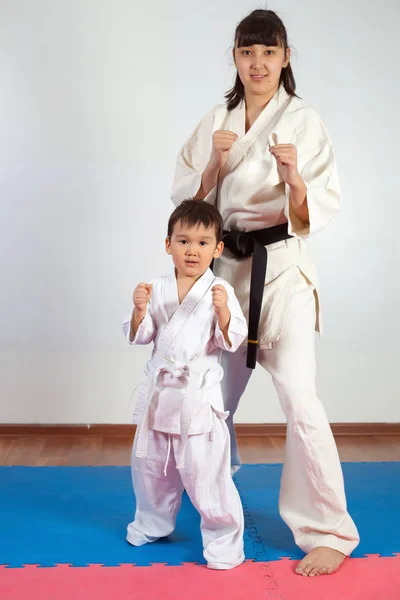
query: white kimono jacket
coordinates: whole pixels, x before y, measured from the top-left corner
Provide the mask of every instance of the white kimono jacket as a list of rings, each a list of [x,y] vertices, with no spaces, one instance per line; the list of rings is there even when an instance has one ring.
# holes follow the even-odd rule
[[[130,326],[130,316],[123,322],[123,330],[130,344],[154,344],[153,352],[146,369],[147,381],[140,386],[133,421],[139,425],[139,436],[136,455],[144,458],[147,454],[147,435],[149,429],[182,436],[184,445],[187,436],[212,432],[212,411],[225,418],[220,382],[224,375],[219,360],[222,350],[235,352],[247,335],[247,324],[232,287],[224,281],[218,278],[208,269],[204,275],[198,279],[180,305],[179,301],[176,278],[172,275],[153,280],[152,294],[145,318],[133,338]],[[228,292],[228,305],[231,315],[228,333],[231,347],[226,341],[219,327],[212,303],[212,286],[222,284]],[[178,466],[182,466],[184,449]]]
[[[235,109],[229,112],[225,105],[218,105],[205,116],[179,153],[171,198],[176,205],[199,192],[202,174],[211,156],[213,133],[217,130],[229,130],[236,133],[238,137],[219,176],[219,184],[212,189],[205,200],[216,205],[223,216],[225,230],[254,231],[288,222],[288,232],[295,238],[284,242],[279,242],[270,247],[260,326],[260,348],[268,348],[281,334],[290,302],[291,291],[297,277],[304,276],[314,288],[316,300],[316,329],[320,331],[317,276],[314,264],[304,245],[305,238],[323,228],[338,213],[340,202],[340,190],[335,159],[330,137],[319,115],[300,99],[289,96],[282,85],[249,130],[245,133],[245,106],[243,102]],[[294,143],[298,151],[298,169],[306,184],[309,215],[309,224],[298,219],[291,209],[289,201],[289,188],[280,177],[275,159],[269,151],[269,145]],[[215,272],[232,284],[246,316],[248,312],[251,259],[238,260],[225,250],[223,257],[217,261]]]

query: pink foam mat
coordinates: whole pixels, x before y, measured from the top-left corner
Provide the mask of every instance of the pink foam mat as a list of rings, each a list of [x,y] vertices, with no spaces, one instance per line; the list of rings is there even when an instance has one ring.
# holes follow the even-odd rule
[[[91,565],[87,567],[75,567],[68,565],[59,565],[55,567],[39,568],[36,564],[17,569],[0,566],[0,600],[116,600],[129,599],[162,600],[220,600],[225,598],[231,600],[256,600],[260,599],[299,600],[400,600],[400,555],[385,557],[371,555],[363,559],[348,559],[336,574],[314,578],[307,578],[296,575],[294,569],[298,561],[284,559],[274,562],[247,562],[232,571],[212,571],[202,565],[186,564],[179,566],[169,566],[158,564],[146,567],[123,565],[116,567],[105,567],[101,565]]]

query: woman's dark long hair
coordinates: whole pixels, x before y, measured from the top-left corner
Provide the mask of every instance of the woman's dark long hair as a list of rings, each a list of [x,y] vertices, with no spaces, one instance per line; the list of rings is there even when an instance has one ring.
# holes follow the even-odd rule
[[[235,31],[235,47],[248,47],[254,45],[276,46],[280,45],[283,46],[285,53],[288,48],[288,42],[286,29],[282,21],[274,11],[258,9],[252,12],[240,22]],[[236,108],[245,97],[245,92],[243,84],[237,72],[234,87],[229,91],[225,95],[228,111]],[[291,96],[296,96],[295,90],[296,86],[295,79],[290,62],[287,67],[282,69],[280,80],[286,91]]]

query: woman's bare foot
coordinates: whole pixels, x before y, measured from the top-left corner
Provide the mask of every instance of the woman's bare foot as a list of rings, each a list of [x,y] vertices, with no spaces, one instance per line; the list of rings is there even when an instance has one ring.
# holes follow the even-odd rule
[[[317,547],[307,554],[300,562],[296,568],[295,572],[300,575],[312,577],[321,575],[330,574],[337,570],[343,562],[346,556],[337,550],[327,547]]]

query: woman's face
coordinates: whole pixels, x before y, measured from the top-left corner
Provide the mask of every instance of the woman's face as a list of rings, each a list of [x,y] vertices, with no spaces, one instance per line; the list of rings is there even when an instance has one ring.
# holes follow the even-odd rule
[[[290,57],[290,50],[285,51],[283,46],[276,46],[254,45],[249,47],[235,47],[234,52],[234,59],[238,72],[240,78],[244,86],[246,95],[269,95],[277,90],[279,86],[281,73],[282,69],[288,65]]]

